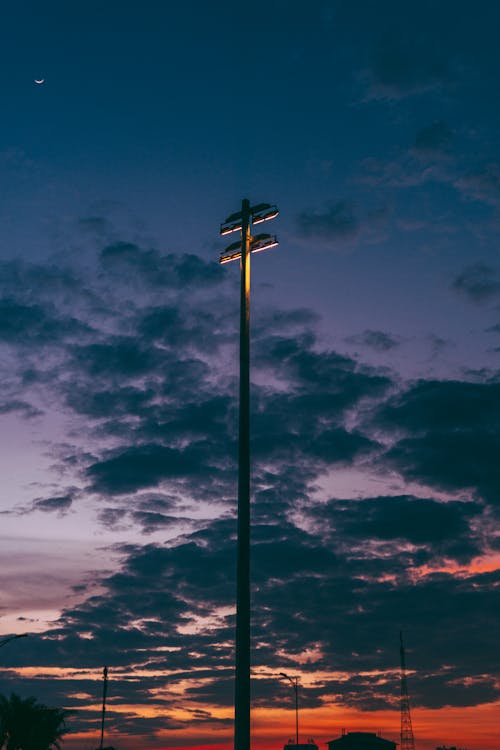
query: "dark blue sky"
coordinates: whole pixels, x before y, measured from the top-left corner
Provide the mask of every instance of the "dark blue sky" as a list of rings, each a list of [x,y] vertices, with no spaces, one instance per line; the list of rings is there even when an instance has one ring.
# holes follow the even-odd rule
[[[138,8],[137,4],[51,11],[24,9],[25,32],[19,35],[19,16],[4,33],[2,77],[4,199],[2,257],[44,257],[58,249],[65,253],[74,218],[112,212],[125,230],[171,250],[194,250],[208,260],[217,256],[212,230],[242,197],[279,202],[282,213],[281,233],[287,251],[267,259],[262,277],[273,281],[273,296],[286,304],[298,298],[324,315],[323,331],[335,337],[354,336],[365,328],[368,309],[372,327],[412,338],[412,360],[433,355],[432,336],[454,342],[461,354],[452,359],[455,369],[467,354],[484,366],[491,337],[483,335],[484,319],[449,290],[454,278],[479,263],[496,284],[496,244],[498,235],[497,96],[496,8],[486,1],[474,7],[459,3],[354,3],[312,2],[306,12],[295,3],[257,4],[246,16],[241,7],[225,3]],[[462,334],[469,321],[474,331],[466,346]],[[37,75],[47,79],[41,87],[32,82]]]
[[[96,681],[106,658],[116,673],[115,741],[135,735],[148,747],[229,741],[231,688],[238,304],[237,266],[218,267],[219,225],[245,198],[279,204],[280,216],[273,224],[281,246],[253,260],[253,407],[256,702],[263,712],[255,731],[266,747],[287,738],[286,714],[275,703],[275,671],[301,673],[305,703],[326,742],[344,723],[343,715],[397,736],[397,637],[403,626],[411,646],[413,704],[421,717],[421,747],[460,743],[445,707],[467,706],[489,727],[490,735],[469,735],[470,750],[493,748],[488,716],[497,710],[496,619],[497,615],[500,266],[499,56],[497,38],[499,11],[493,2],[307,2],[158,4],[154,3],[19,5],[5,12],[1,42],[0,221],[1,465],[4,491],[1,503],[4,586],[0,631],[38,633],[1,654],[17,671],[2,673],[17,691],[40,694],[42,666],[55,678],[42,684],[47,701],[82,708],[72,728],[91,747]],[[290,601],[298,601],[297,621],[289,622]]]

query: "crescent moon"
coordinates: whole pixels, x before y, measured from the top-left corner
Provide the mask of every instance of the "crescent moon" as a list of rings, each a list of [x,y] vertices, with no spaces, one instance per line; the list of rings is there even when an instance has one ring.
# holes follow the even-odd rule
[[[40,79],[34,79],[34,82],[37,84],[43,84],[45,80],[44,78]]]

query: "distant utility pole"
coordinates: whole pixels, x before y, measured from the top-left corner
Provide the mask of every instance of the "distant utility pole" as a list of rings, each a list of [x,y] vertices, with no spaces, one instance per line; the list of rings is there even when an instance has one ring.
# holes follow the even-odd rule
[[[299,743],[299,738],[298,701],[298,683],[299,677],[297,676],[292,677],[284,673],[280,673],[280,677],[281,676],[289,680],[294,690],[295,696],[295,718],[296,740],[297,747]]]
[[[235,709],[234,750],[250,750],[250,254],[274,247],[278,244],[276,237],[266,234],[251,235],[251,229],[253,225],[275,218],[278,214],[277,208],[270,204],[262,203],[251,207],[248,199],[243,199],[241,210],[229,216],[221,226],[221,236],[239,231],[240,239],[228,246],[221,254],[218,262],[223,263],[240,259],[240,367],[239,422],[237,554],[236,630]]]
[[[400,748],[400,750],[415,750],[415,745],[411,717],[406,674],[406,663],[402,632],[400,630],[400,653],[401,675],[401,702],[400,706],[401,710]]]
[[[98,750],[103,750],[104,728],[105,715],[106,703],[107,687],[108,677],[108,668],[104,666],[103,675],[103,692],[102,709],[101,730],[100,745]]]

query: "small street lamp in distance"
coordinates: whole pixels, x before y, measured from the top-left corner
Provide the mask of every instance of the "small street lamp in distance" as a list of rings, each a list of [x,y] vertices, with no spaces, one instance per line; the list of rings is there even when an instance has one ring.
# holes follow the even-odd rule
[[[235,653],[236,657],[235,674],[235,703],[234,750],[250,750],[250,347],[250,254],[275,247],[278,243],[276,237],[266,234],[251,235],[252,226],[275,218],[278,214],[276,206],[266,203],[262,203],[251,206],[248,199],[243,199],[241,211],[231,214],[221,226],[220,234],[224,236],[236,232],[240,232],[240,239],[227,247],[220,255],[219,262],[223,264],[235,260],[240,260],[240,367],[238,477],[236,626]]]
[[[295,707],[296,741],[296,747],[299,743],[298,715],[298,683],[299,677],[297,676],[292,677],[284,673],[279,674],[286,679],[291,683],[295,693]]]

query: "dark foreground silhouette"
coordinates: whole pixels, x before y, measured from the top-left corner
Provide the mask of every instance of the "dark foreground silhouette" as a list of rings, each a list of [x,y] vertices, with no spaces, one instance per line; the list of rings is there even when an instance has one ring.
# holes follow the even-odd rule
[[[22,698],[12,692],[10,698],[0,695],[0,750],[59,750],[61,741],[65,730],[65,720],[67,712],[58,708],[51,708],[37,702],[34,697]]]

